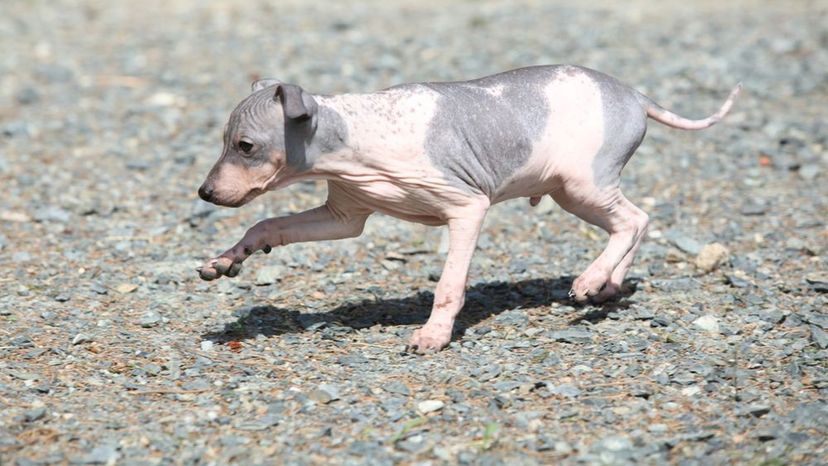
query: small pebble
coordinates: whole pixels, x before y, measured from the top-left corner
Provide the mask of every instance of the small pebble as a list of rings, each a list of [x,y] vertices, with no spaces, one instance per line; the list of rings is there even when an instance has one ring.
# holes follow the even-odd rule
[[[693,321],[693,325],[697,327],[710,333],[717,334],[720,332],[719,318],[711,315],[705,315],[698,318]]]
[[[418,403],[417,409],[420,413],[425,414],[437,411],[442,410],[445,405],[444,401],[436,400],[427,400]]]
[[[75,335],[71,341],[72,345],[77,345],[85,343],[91,342],[94,340],[91,336],[84,334],[80,333]]]
[[[139,322],[140,326],[145,328],[149,328],[153,327],[157,325],[161,322],[162,318],[157,312],[153,311],[147,311],[141,318]],[[202,343],[202,349],[203,347],[203,341]]]
[[[704,273],[708,273],[716,269],[726,260],[729,255],[729,251],[726,247],[719,243],[712,243],[704,246],[694,260],[695,265],[698,270]]]

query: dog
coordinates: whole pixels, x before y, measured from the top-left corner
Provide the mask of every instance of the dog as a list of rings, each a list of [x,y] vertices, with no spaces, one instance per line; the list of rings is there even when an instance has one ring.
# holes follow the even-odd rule
[[[425,325],[414,332],[408,346],[418,353],[438,351],[450,343],[455,318],[463,306],[469,267],[484,217],[492,204],[525,196],[533,206],[549,194],[563,209],[609,232],[608,245],[573,283],[570,295],[576,302],[601,302],[616,296],[647,230],[648,216],[620,192],[620,173],[645,136],[648,118],[677,129],[698,130],[712,126],[728,113],[742,85],[738,84],[716,114],[700,120],[688,120],[659,106],[654,101],[612,77],[584,67],[568,65],[524,67],[469,81],[404,84],[368,94],[314,95],[295,85],[272,79],[254,81],[251,94],[234,109],[224,133],[224,150],[197,193],[204,200],[221,206],[240,207],[261,194],[302,180],[327,179],[328,195],[325,205],[297,214],[264,220],[251,227],[237,244],[198,269],[203,280],[237,276],[244,261],[255,252],[300,242],[358,237],[368,217],[376,212],[427,225],[449,225],[449,250],[442,275],[436,287],[432,311]]]

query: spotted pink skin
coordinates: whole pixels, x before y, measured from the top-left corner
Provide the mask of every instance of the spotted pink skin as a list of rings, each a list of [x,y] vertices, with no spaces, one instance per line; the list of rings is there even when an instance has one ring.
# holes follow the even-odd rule
[[[366,220],[374,211],[426,225],[448,225],[450,242],[444,270],[437,285],[431,315],[423,327],[414,332],[408,345],[418,353],[437,351],[449,345],[456,316],[463,307],[469,267],[483,220],[490,205],[524,196],[535,206],[547,193],[566,210],[610,233],[607,247],[573,283],[571,295],[578,302],[607,300],[617,293],[641,243],[649,217],[624,197],[618,186],[619,172],[642,138],[648,116],[676,128],[697,129],[712,125],[728,111],[738,88],[717,114],[704,120],[686,120],[659,107],[650,100],[628,88],[624,97],[634,108],[628,109],[642,121],[640,133],[634,131],[629,142],[610,156],[620,160],[612,170],[600,168],[609,149],[614,148],[618,124],[607,117],[610,106],[606,76],[578,67],[562,66],[543,82],[535,82],[547,112],[526,159],[490,192],[464,186],[434,162],[433,147],[428,148],[434,118],[440,104],[439,95],[427,88],[411,87],[393,88],[376,93],[313,97],[320,107],[341,116],[347,138],[341,146],[317,155],[304,170],[286,170],[271,174],[265,190],[273,190],[301,180],[322,179],[328,180],[328,199],[324,205],[295,215],[264,220],[251,228],[237,244],[199,269],[201,277],[210,281],[223,275],[234,277],[251,253],[297,242],[346,238],[360,235]],[[267,179],[267,175],[209,179],[216,196],[209,200],[222,204],[222,185],[231,186],[237,198],[241,179]],[[321,119],[314,137],[324,138],[329,130]],[[503,88],[491,86],[485,90],[496,98]],[[273,120],[273,131],[284,130],[283,120]],[[211,173],[228,172],[220,169],[221,160]],[[249,186],[258,193],[262,186]],[[510,154],[488,154],[503,157]]]

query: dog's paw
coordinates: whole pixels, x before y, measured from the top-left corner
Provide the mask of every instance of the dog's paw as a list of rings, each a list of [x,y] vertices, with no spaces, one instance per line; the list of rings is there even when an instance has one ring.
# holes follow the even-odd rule
[[[581,304],[591,301],[596,303],[605,301],[615,294],[618,290],[616,286],[610,287],[610,274],[596,269],[591,268],[575,280],[569,293],[570,298]]]
[[[227,256],[221,256],[216,258],[208,260],[203,266],[198,268],[197,270],[201,279],[209,281],[219,278],[222,276],[235,277],[240,271],[242,267],[242,260],[235,261]]]
[[[407,347],[407,351],[419,354],[427,354],[437,352],[448,346],[451,340],[451,327],[447,330],[436,326],[429,326],[427,323],[424,327],[415,331],[412,336]]]
[[[596,295],[590,298],[591,302],[599,304],[609,301],[616,297],[620,291],[620,287],[617,283],[608,282],[604,286]]]

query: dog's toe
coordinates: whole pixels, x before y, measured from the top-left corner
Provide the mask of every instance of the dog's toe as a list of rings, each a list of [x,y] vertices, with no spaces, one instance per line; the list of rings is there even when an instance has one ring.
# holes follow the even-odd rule
[[[227,257],[219,257],[215,262],[213,266],[220,274],[227,275],[228,272],[234,264],[233,260]]]
[[[233,277],[237,276],[240,271],[242,267],[242,263],[235,263],[227,270],[226,275],[228,277]]]

